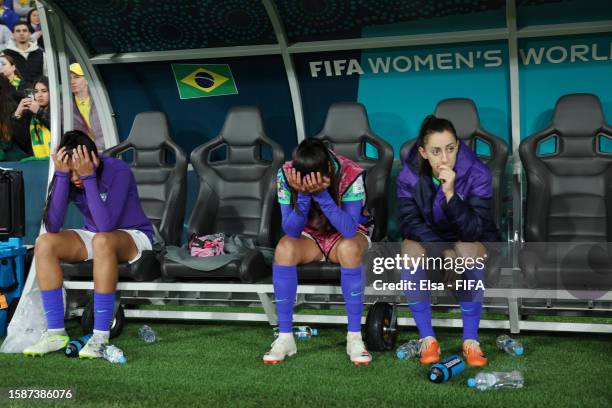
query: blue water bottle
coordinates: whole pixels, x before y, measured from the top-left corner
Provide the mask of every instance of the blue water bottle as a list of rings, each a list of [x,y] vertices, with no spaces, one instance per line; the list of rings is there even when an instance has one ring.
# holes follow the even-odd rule
[[[80,351],[91,337],[93,334],[87,334],[76,340],[72,340],[66,345],[65,353],[66,357],[75,358],[79,356]]]
[[[463,360],[457,355],[453,355],[448,357],[440,362],[435,364],[431,366],[429,374],[429,381],[436,383],[440,383],[445,382],[459,375],[464,371],[465,365]]]

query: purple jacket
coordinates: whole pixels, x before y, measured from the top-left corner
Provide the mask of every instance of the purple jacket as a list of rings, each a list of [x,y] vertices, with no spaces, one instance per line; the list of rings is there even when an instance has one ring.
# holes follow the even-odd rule
[[[151,223],[142,209],[139,198],[135,179],[128,164],[118,159],[102,156],[103,168],[99,183],[95,174],[82,178],[84,185],[84,189],[71,194],[69,173],[56,171],[54,184],[52,189],[46,227],[48,232],[58,232],[63,225],[65,216],[69,201],[72,200],[85,218],[85,229],[92,232],[109,232],[119,229],[134,229],[143,231],[153,243],[153,229]]]
[[[416,145],[411,149],[405,160],[397,181],[397,189],[398,209],[400,229],[404,238],[422,242],[442,242],[471,241],[492,242],[499,241],[499,234],[493,221],[492,202],[493,187],[491,172],[464,143],[460,142],[457,158],[454,169],[456,175],[454,187],[455,193],[451,200],[447,203],[441,187],[434,184],[430,175],[420,175],[418,149]]]

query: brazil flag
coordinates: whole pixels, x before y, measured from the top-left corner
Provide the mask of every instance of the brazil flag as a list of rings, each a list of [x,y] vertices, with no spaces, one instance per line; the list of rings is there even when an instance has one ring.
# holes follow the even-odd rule
[[[186,99],[224,95],[239,94],[229,65],[225,64],[207,64],[203,65],[197,64],[172,64],[172,66],[179,93],[181,99]]]

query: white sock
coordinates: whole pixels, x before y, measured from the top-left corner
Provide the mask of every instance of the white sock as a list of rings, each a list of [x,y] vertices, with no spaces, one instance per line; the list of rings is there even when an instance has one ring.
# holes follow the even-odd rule
[[[110,335],[110,331],[101,331],[93,329],[93,336],[94,336],[104,342],[108,342],[109,340]]]
[[[361,332],[354,332],[348,331],[347,333],[347,337],[356,337],[361,338]]]
[[[67,336],[67,332],[66,332],[65,328],[57,328],[55,329],[48,329],[47,331],[49,335],[54,335]]]
[[[291,332],[287,333],[279,333],[279,337],[293,337],[293,333]]]

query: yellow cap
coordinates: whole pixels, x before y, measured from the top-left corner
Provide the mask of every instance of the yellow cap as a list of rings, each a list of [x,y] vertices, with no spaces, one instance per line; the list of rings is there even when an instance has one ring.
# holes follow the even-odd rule
[[[84,76],[84,73],[79,63],[74,63],[70,65],[70,72],[80,76]]]

